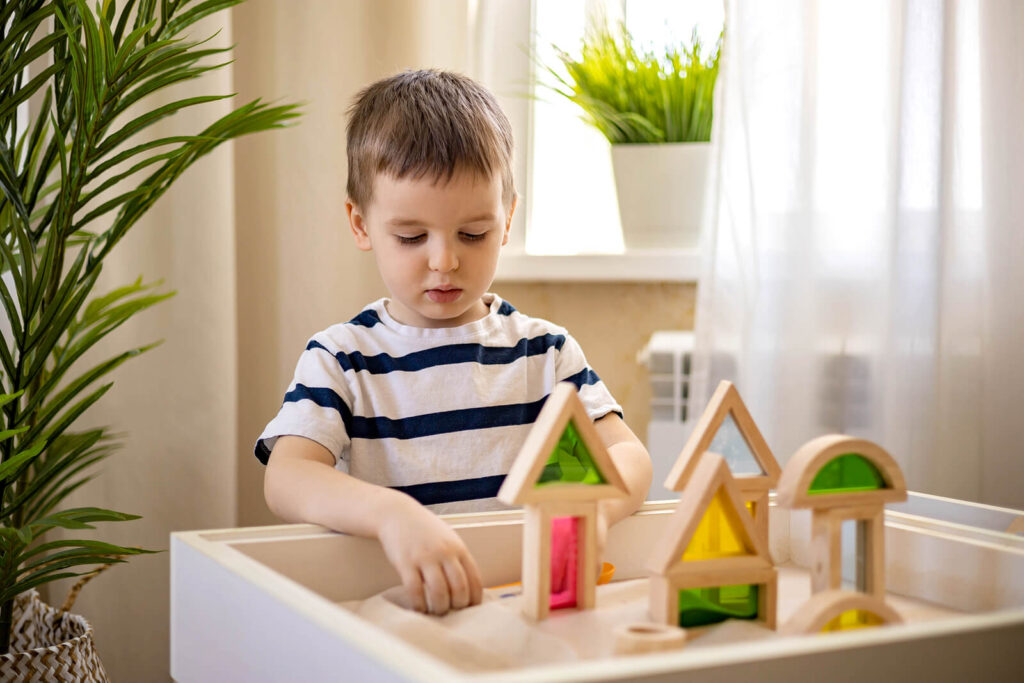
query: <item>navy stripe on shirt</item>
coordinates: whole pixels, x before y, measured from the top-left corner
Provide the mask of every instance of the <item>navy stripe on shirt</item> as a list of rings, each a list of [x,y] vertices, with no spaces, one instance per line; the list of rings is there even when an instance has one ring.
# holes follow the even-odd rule
[[[484,365],[496,365],[511,364],[520,358],[544,354],[551,349],[561,350],[566,340],[564,335],[545,334],[529,339],[521,339],[512,347],[495,347],[472,343],[446,345],[415,352],[403,356],[395,357],[383,353],[371,356],[367,356],[357,351],[346,353],[340,351],[332,354],[343,370],[365,371],[371,374],[384,374],[395,371],[413,372],[432,367],[472,362]],[[306,351],[319,349],[329,353],[333,353],[317,341],[312,340],[307,344]]]
[[[382,322],[377,313],[371,309],[366,309],[350,320],[347,324],[369,327],[371,327]]]
[[[313,387],[298,384],[284,396],[284,403],[310,400],[320,406],[334,409],[340,414],[349,438],[377,439],[382,438],[410,439],[441,434],[495,427],[533,424],[548,396],[530,403],[479,407],[438,412],[397,419],[382,417],[370,417],[354,416],[349,408],[338,394],[329,388]]]
[[[410,439],[450,433],[506,426],[528,425],[535,422],[546,397],[531,403],[476,407],[420,415],[398,419],[382,417],[352,417],[351,427],[348,431],[350,438],[379,439],[385,438]]]
[[[509,316],[517,310],[513,306],[506,301],[503,300],[498,309],[497,313],[500,315]]]
[[[433,482],[404,486],[394,486],[390,488],[406,493],[424,505],[455,502],[497,497],[496,496],[507,475],[496,475],[487,477],[443,482]]]
[[[576,386],[579,391],[585,385],[591,385],[596,384],[601,381],[598,375],[593,370],[586,366],[584,369],[573,375],[564,379],[563,381],[573,382]]]
[[[349,439],[361,438],[368,439],[395,438],[404,440],[441,434],[497,427],[533,424],[548,396],[529,403],[488,406],[439,412],[398,419],[354,416],[348,406],[338,394],[329,388],[311,387],[298,384],[285,395],[284,403],[311,400],[317,405],[334,409],[340,414]],[[255,449],[255,456],[265,465],[271,453],[261,439]],[[599,381],[595,372],[586,369],[568,380],[575,382],[575,377],[586,376],[588,380]]]

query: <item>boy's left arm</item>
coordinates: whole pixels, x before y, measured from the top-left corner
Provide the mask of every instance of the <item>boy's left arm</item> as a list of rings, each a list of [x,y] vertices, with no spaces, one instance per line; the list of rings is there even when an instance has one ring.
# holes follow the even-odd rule
[[[595,421],[595,426],[629,492],[628,498],[624,498],[601,501],[599,505],[598,525],[599,543],[603,550],[606,529],[631,514],[645,501],[652,479],[652,467],[650,457],[644,445],[619,416],[615,413],[610,413]]]

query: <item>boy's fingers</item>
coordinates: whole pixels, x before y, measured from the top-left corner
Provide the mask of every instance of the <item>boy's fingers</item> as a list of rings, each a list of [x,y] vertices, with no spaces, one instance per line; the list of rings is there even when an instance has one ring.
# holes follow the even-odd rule
[[[458,558],[453,558],[443,562],[443,569],[450,590],[451,606],[454,609],[461,609],[467,607],[470,603],[470,590],[467,578],[461,563]]]
[[[439,564],[430,564],[421,567],[421,573],[423,578],[427,612],[437,615],[444,615],[450,610],[451,602],[449,586],[443,570]]]
[[[419,612],[427,612],[427,605],[424,592],[423,580],[417,568],[413,567],[400,572],[403,584],[409,599],[411,608]]]
[[[482,593],[483,589],[482,580],[476,563],[472,556],[466,551],[461,558],[461,562],[464,573],[468,583],[469,591],[469,605],[476,605],[482,603]]]

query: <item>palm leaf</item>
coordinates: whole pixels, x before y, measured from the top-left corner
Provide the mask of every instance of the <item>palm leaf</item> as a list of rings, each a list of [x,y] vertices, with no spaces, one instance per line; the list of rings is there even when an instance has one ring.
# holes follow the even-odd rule
[[[70,496],[93,478],[93,468],[114,452],[119,443],[103,428],[74,431],[81,415],[110,391],[113,370],[156,345],[128,349],[85,365],[85,354],[128,320],[171,296],[140,280],[98,295],[93,291],[108,253],[194,162],[226,141],[251,133],[289,125],[298,114],[294,105],[270,105],[257,100],[242,104],[200,131],[185,131],[145,140],[154,125],[189,109],[225,99],[231,94],[205,94],[152,104],[152,96],[221,68],[228,48],[206,46],[213,36],[197,41],[185,35],[200,19],[238,4],[239,0],[105,0],[92,9],[86,0],[23,0],[0,2],[0,274],[0,305],[10,324],[0,340],[0,590],[0,655],[8,649],[11,599],[21,591],[147,551],[84,539],[46,540],[43,536],[54,529],[91,531],[95,524],[136,519],[135,515],[88,507],[61,509]],[[18,121],[18,109],[31,103],[29,126]],[[110,223],[102,229],[86,230],[101,218]]]

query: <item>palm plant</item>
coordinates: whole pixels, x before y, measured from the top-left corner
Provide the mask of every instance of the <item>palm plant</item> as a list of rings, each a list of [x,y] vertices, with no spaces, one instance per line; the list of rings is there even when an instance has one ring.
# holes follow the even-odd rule
[[[107,255],[190,164],[226,141],[245,134],[283,126],[297,114],[294,105],[270,106],[258,100],[241,105],[197,134],[137,137],[153,124],[185,109],[222,99],[231,95],[187,97],[152,106],[147,97],[225,65],[217,59],[230,50],[187,39],[186,31],[202,18],[238,4],[239,0],[104,0],[91,8],[84,0],[0,0],[0,302],[6,315],[0,351],[0,654],[9,650],[13,597],[49,581],[79,575],[145,550],[86,539],[44,540],[49,529],[93,529],[93,523],[137,519],[134,515],[93,507],[60,508],[66,497],[90,479],[90,468],[111,454],[118,443],[108,428],[72,429],[79,417],[111,388],[110,372],[155,345],[131,349],[84,368],[83,355],[134,315],[172,296],[140,280],[104,293],[93,291]]]
[[[720,38],[709,57],[702,54],[703,48],[695,28],[689,45],[667,46],[662,54],[639,48],[622,23],[613,28],[606,25],[591,28],[583,41],[579,59],[555,46],[556,57],[566,74],[549,64],[543,67],[553,78],[553,90],[576,104],[583,110],[584,120],[599,130],[611,144],[639,143],[704,142],[709,141],[713,114],[713,93],[717,77],[721,43]]]

